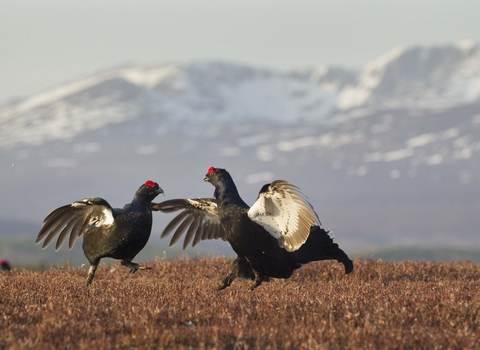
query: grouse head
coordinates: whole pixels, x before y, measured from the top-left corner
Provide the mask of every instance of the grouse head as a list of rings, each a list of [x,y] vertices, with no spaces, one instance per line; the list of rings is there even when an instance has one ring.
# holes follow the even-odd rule
[[[217,168],[213,167],[213,166],[208,169],[207,173],[204,178],[204,181],[209,182],[213,185],[215,186],[220,179],[225,175],[229,173],[225,169]]]
[[[159,187],[158,183],[154,182],[150,180],[147,180],[138,190],[136,194],[137,198],[147,201],[151,201],[157,196],[162,193],[164,193],[162,189],[162,188]]]

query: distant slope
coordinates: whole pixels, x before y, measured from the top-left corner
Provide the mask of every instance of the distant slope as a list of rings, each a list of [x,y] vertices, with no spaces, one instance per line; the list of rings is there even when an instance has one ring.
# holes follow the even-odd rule
[[[0,238],[5,237],[21,235],[27,235],[38,231],[41,227],[41,223],[36,224],[25,220],[2,218],[0,216]]]
[[[34,245],[35,236],[18,236],[4,237],[0,236],[0,258],[6,258],[12,266],[18,268],[47,268],[51,266],[62,265],[68,263],[72,266],[77,267],[82,265],[89,266],[88,260],[84,256],[81,243],[81,239],[75,245],[72,250],[68,250],[68,247],[63,247],[56,252],[53,245],[48,247],[44,250],[41,249],[41,245]],[[181,246],[168,247],[168,240],[161,241],[156,237],[151,237],[150,241],[134,260],[141,265],[147,262],[154,261],[157,257],[173,259],[182,256],[196,257],[197,256],[233,256],[233,252],[225,245],[224,249],[220,246],[214,244],[209,246],[204,244],[186,250],[182,250]],[[109,264],[116,260],[106,258],[101,262]]]
[[[15,268],[47,268],[51,266],[62,265],[68,262],[72,266],[77,267],[88,263],[81,248],[81,241],[77,243],[71,251],[64,248],[55,253],[53,246],[42,250],[40,245],[35,245],[33,237],[23,236],[16,237],[0,237],[0,258],[6,258]],[[424,260],[440,262],[449,261],[471,261],[480,263],[480,250],[473,250],[444,247],[432,248],[400,247],[393,247],[360,252],[347,251],[352,258],[358,258],[391,261],[420,261]],[[172,259],[182,256],[194,257],[217,256],[235,257],[235,253],[228,245],[210,244],[202,244],[194,249],[182,250],[180,246],[168,247],[168,241],[159,241],[154,236],[152,239],[134,260],[141,264],[153,261],[159,257]],[[115,261],[112,259],[105,259],[104,263],[110,264]]]
[[[394,247],[392,248],[380,249],[376,251],[358,254],[363,258],[379,259],[387,261],[402,261],[407,260],[422,261],[422,260],[439,262],[450,261],[470,261],[480,263],[480,250],[473,250],[450,248],[446,247],[432,248],[404,247]]]

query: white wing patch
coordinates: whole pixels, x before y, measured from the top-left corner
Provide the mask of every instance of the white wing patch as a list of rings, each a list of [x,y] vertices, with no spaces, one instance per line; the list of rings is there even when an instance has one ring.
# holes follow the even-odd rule
[[[109,208],[103,207],[99,215],[93,216],[93,214],[90,220],[90,224],[94,224],[97,227],[104,225],[108,226],[113,225],[114,221],[113,215],[111,210]]]
[[[309,235],[311,226],[316,224],[320,226],[320,221],[313,208],[299,188],[283,180],[278,180],[271,183],[266,190],[260,192],[256,201],[248,211],[248,215],[251,220],[259,224],[274,237],[278,239],[279,245],[289,251],[295,251],[306,241]]]
[[[91,228],[96,227],[100,227],[101,225],[105,225],[109,226],[114,224],[114,219],[113,214],[110,208],[101,203],[96,202],[97,198],[93,197],[94,198],[86,198],[80,201],[73,202],[71,206],[78,209],[87,210],[89,215],[89,219],[88,226]],[[98,199],[103,201],[102,199],[98,198]]]

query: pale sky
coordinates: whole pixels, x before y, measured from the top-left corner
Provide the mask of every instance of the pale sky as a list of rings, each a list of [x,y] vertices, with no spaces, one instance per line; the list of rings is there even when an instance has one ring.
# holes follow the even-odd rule
[[[15,98],[24,97],[60,83],[98,71],[127,63],[184,62],[201,59],[218,59],[265,67],[284,68],[329,65],[360,67],[397,46],[430,45],[444,45],[468,39],[480,42],[480,0],[236,0],[0,0],[0,106]]]

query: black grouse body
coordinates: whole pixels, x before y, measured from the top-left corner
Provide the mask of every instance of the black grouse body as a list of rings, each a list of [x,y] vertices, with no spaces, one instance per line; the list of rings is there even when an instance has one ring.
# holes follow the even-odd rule
[[[61,207],[51,212],[46,218],[36,240],[37,244],[45,239],[41,248],[45,248],[58,236],[55,250],[59,249],[69,234],[69,248],[71,249],[77,237],[84,235],[82,247],[85,255],[91,265],[88,273],[87,284],[92,282],[96,270],[101,259],[107,257],[117,259],[133,273],[140,269],[146,269],[131,261],[144,248],[149,239],[152,226],[152,200],[163,191],[158,184],[148,180],[137,191],[131,203],[125,205],[122,209],[112,208],[106,200],[98,197],[89,197]]]
[[[259,225],[250,219],[247,214],[250,207],[242,200],[232,179],[227,172],[217,183],[215,193],[216,202],[218,207],[218,214],[225,233],[224,237],[230,244],[239,257],[246,260],[253,270],[258,272],[260,275],[278,278],[288,278],[298,266],[288,256],[288,252],[279,246],[278,241]]]
[[[153,204],[153,208],[167,213],[184,209],[164,230],[163,237],[175,230],[171,243],[172,246],[186,232],[184,248],[193,240],[193,245],[197,244],[200,240],[218,238],[228,241],[238,256],[221,284],[220,289],[227,287],[238,277],[254,279],[252,290],[271,277],[278,278],[289,278],[294,270],[309,262],[317,260],[335,259],[344,264],[346,273],[353,271],[353,263],[343,251],[334,243],[330,234],[319,226],[319,221],[311,205],[302,198],[298,188],[282,180],[278,180],[264,186],[253,206],[249,207],[241,198],[229,173],[223,169],[211,167],[204,179],[215,186],[214,199],[202,198],[168,200],[162,203]]]

